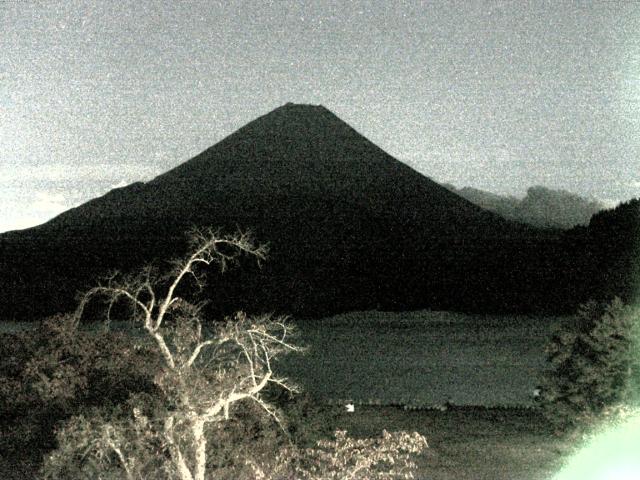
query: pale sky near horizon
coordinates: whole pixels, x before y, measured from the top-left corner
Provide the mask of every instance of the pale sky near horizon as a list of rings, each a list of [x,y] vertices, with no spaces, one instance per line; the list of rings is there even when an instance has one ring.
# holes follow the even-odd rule
[[[30,227],[119,185],[148,180],[196,155],[251,120],[287,102],[322,104],[393,156],[435,180],[521,197],[532,184],[560,188],[611,203],[640,196],[640,2],[492,1],[377,2],[315,1],[244,2],[76,1],[0,1],[0,231]]]

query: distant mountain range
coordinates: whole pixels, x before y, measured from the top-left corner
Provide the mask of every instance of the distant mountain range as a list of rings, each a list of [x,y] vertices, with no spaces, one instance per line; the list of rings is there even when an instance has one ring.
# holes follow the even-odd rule
[[[269,260],[261,270],[249,263],[223,277],[209,275],[210,286],[206,292],[212,313],[225,313],[238,308],[318,317],[343,311],[372,309],[401,310],[424,308],[488,312],[565,311],[592,294],[598,283],[591,279],[594,262],[587,234],[543,230],[508,220],[473,203],[397,161],[322,106],[287,104],[253,121],[190,160],[148,182],[115,189],[34,228],[0,234],[0,318],[28,319],[74,308],[76,293],[95,284],[99,276],[113,269],[127,271],[182,255],[186,247],[184,232],[193,226],[213,226],[228,232],[251,229],[258,241],[270,244]]]
[[[606,208],[604,204],[596,200],[588,199],[567,191],[550,189],[542,186],[533,186],[528,189],[525,197],[521,199],[513,196],[505,196],[470,187],[457,188],[450,184],[442,184],[447,188],[458,195],[483,208],[498,214],[504,218],[542,228],[555,228],[568,229],[578,225],[588,225],[591,218],[594,214]]]

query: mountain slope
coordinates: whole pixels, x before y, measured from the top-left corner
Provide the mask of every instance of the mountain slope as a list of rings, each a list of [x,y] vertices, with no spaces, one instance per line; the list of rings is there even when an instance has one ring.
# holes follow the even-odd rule
[[[508,222],[464,200],[385,153],[323,107],[288,104],[248,124],[201,154],[145,184],[137,184],[120,189],[62,215],[50,223],[69,226],[122,216],[140,222],[166,217],[207,217],[222,211],[235,217],[251,218],[263,214],[273,201],[274,208],[284,201],[287,210],[304,210],[304,202],[315,211],[324,203],[338,202],[346,207],[376,209],[375,215],[389,215],[440,236],[445,228],[449,234],[459,234],[463,231],[484,231],[496,233],[514,228]],[[418,215],[412,208],[428,206]],[[293,198],[300,204],[291,205]]]
[[[563,267],[549,235],[506,220],[467,201],[391,157],[322,106],[287,104],[253,121],[199,155],[147,183],[137,183],[110,192],[62,214],[45,224],[28,230],[0,235],[0,318],[22,318],[71,309],[75,292],[94,283],[99,275],[111,269],[131,270],[146,262],[174,257],[185,250],[184,232],[193,225],[220,227],[226,231],[252,229],[258,241],[270,243],[270,259],[262,271],[248,265],[220,280],[211,275],[212,285],[207,294],[216,294],[213,308],[223,312],[235,308],[271,310],[315,316],[347,310],[373,308],[402,309],[426,307],[482,311],[530,310],[567,292],[548,282],[559,277],[549,266]]]

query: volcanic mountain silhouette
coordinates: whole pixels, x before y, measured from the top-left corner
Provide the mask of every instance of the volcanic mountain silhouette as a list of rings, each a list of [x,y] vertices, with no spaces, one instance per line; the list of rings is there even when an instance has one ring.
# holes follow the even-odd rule
[[[39,227],[0,235],[0,317],[22,319],[72,309],[76,292],[91,287],[99,276],[112,269],[132,270],[147,262],[171,258],[185,252],[184,232],[193,226],[210,226],[228,232],[251,229],[257,241],[270,244],[270,258],[262,270],[247,264],[220,280],[210,274],[213,307],[222,311],[238,308],[318,316],[339,311],[374,308],[401,309],[430,307],[460,310],[527,310],[535,307],[530,282],[540,285],[535,295],[548,295],[553,288],[545,279],[556,274],[548,266],[555,261],[544,252],[549,239],[537,230],[504,219],[473,204],[391,157],[322,106],[287,104],[251,122],[192,159],[146,183],[137,183],[115,190],[68,211]]]
[[[111,192],[104,196],[64,213],[46,225],[47,229],[111,228],[128,230],[159,221],[175,224],[210,223],[228,218],[242,226],[260,230],[264,223],[288,230],[322,227],[334,230],[353,229],[352,223],[362,223],[362,215],[384,219],[391,218],[404,228],[442,236],[466,233],[496,233],[513,229],[513,225],[461,198],[387,154],[322,106],[287,104],[251,122],[201,154],[145,184],[138,183]]]

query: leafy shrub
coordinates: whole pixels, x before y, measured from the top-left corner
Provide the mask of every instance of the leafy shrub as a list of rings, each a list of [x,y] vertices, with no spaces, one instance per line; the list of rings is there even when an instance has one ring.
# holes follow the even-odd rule
[[[311,480],[341,480],[346,478],[356,480],[378,480],[413,479],[417,466],[413,459],[428,447],[426,439],[418,433],[394,432],[383,431],[381,437],[375,438],[355,439],[348,437],[346,431],[337,430],[334,434],[335,440],[319,440],[315,447],[303,449],[290,448],[281,450],[275,460],[268,464],[258,465],[255,461],[248,460],[251,476],[244,477],[259,480],[284,480],[288,479]]]
[[[127,473],[134,474],[139,478],[166,478],[159,474],[164,466],[162,460],[162,444],[155,430],[149,424],[148,412],[141,412],[130,405],[114,405],[87,409],[81,414],[71,417],[57,432],[58,448],[48,454],[45,459],[42,471],[44,479],[60,480],[65,479],[89,480],[95,478],[112,479],[133,478],[126,474],[121,465],[126,464]]]
[[[542,390],[543,410],[546,416],[558,431],[569,431],[572,427],[581,428],[589,426],[606,410],[637,401],[640,375],[640,363],[638,345],[639,318],[637,309],[626,306],[617,297],[608,306],[591,301],[581,306],[577,315],[577,325],[555,331],[545,352],[552,368],[547,377]]]
[[[135,346],[130,337],[124,334],[107,331],[98,333],[79,328],[72,315],[58,315],[45,320],[35,328],[12,334],[3,334],[0,339],[0,415],[3,419],[1,430],[0,453],[23,452],[26,446],[33,450],[48,450],[55,445],[54,429],[56,424],[90,406],[112,405],[125,401],[132,392],[151,391],[153,387],[149,370],[154,362],[152,352]]]
[[[272,402],[277,405],[282,416],[282,423],[286,431],[289,442],[299,447],[304,448],[313,446],[320,440],[331,438],[334,433],[334,426],[342,410],[339,406],[319,404],[310,394],[303,392],[294,396],[287,392],[282,392],[281,396]]]
[[[107,406],[85,410],[82,415],[72,417],[57,432],[57,448],[46,456],[43,472],[44,479],[118,479],[127,477],[115,452],[117,448],[126,459],[129,475],[134,478],[174,479],[179,477],[169,460],[171,454],[163,437],[163,405],[157,396],[136,395],[123,405]],[[215,478],[223,480],[254,479],[254,467],[259,465],[274,478],[304,478],[289,468],[291,461],[301,463],[306,452],[312,452],[320,440],[328,441],[333,435],[326,416],[316,416],[325,409],[315,405],[307,396],[285,402],[281,401],[281,425],[277,425],[273,418],[254,402],[239,403],[228,420],[210,424],[206,430],[207,442],[207,472],[215,472]],[[286,471],[289,477],[276,476]],[[311,466],[308,460],[303,465]],[[295,411],[302,414],[297,418]]]

